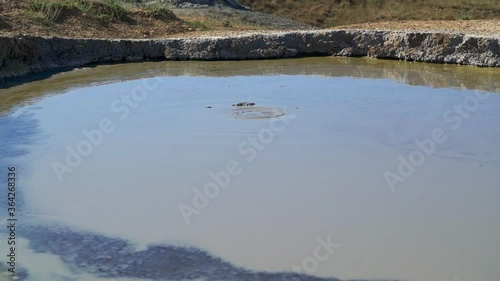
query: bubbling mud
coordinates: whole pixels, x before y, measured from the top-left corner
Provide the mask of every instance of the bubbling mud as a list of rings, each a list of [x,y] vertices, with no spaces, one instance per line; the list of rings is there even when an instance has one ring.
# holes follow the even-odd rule
[[[286,110],[282,109],[270,107],[243,107],[234,110],[230,113],[230,117],[238,119],[266,119],[277,118],[282,116],[286,114]]]

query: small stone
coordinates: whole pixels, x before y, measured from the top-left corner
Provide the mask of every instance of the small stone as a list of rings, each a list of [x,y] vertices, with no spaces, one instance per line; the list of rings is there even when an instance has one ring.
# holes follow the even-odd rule
[[[253,106],[256,104],[252,102],[239,102],[241,103],[234,104],[231,106],[242,107],[249,106]]]

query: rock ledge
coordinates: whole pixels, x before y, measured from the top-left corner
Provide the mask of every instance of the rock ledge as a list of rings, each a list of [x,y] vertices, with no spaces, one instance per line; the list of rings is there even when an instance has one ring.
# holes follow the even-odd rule
[[[179,38],[142,40],[122,39],[82,39],[47,37],[0,37],[0,79],[13,78],[45,71],[77,67],[93,63],[137,61],[152,59],[177,60],[239,60],[288,58],[302,56],[367,56],[376,58],[438,63],[458,64],[488,67],[500,67],[500,38],[469,35],[427,32],[379,31],[353,30],[320,30],[318,31],[299,31],[219,37]]]

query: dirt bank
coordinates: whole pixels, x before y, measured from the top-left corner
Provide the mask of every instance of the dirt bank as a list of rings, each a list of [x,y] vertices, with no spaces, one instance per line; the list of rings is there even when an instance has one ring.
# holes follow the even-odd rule
[[[368,31],[364,30],[322,30],[314,31],[279,32],[263,34],[255,34],[235,36],[133,40],[80,39],[36,37],[0,37],[0,80],[51,70],[81,66],[92,63],[99,63],[129,61],[138,61],[152,59],[181,60],[234,60],[257,59],[286,58],[302,56],[328,55],[341,56],[368,56],[376,58],[495,67],[500,67],[500,38],[429,32]]]

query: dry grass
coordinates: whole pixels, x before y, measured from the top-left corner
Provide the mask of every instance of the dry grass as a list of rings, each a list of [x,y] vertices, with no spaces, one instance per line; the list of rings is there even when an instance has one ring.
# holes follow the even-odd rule
[[[75,14],[79,13],[92,16],[95,19],[101,22],[120,21],[125,12],[125,8],[122,1],[114,0],[104,0],[100,1],[94,0],[31,0],[27,2],[28,8],[25,15],[29,18],[42,21],[51,22],[57,22],[69,14]]]
[[[0,35],[26,34],[40,36],[86,37],[107,38],[154,38],[178,36],[192,36],[203,33],[226,34],[249,31],[262,31],[272,29],[282,29],[281,25],[277,26],[268,18],[276,19],[276,17],[261,17],[262,14],[228,9],[174,9],[176,15],[160,0],[139,2],[132,0],[0,0]],[[500,27],[496,19],[500,19],[500,0],[322,0],[238,0],[242,3],[264,12],[281,16],[323,27],[345,26],[374,29],[435,29],[491,35],[500,34]],[[428,22],[428,20],[453,20],[448,24],[440,22]],[[407,22],[394,24],[394,20]],[[477,19],[490,19],[483,22]],[[305,28],[300,26],[293,29]]]
[[[56,36],[86,38],[162,38],[176,36],[188,36],[192,33],[219,31],[225,32],[268,29],[261,25],[259,19],[253,21],[240,11],[229,9],[176,9],[176,15],[165,2],[160,0],[139,2],[135,0],[0,0],[0,36],[24,35],[41,36]]]
[[[326,27],[359,23],[404,20],[461,20],[484,19],[500,19],[500,0],[240,0],[241,3],[261,12],[273,14],[290,18],[317,26]]]
[[[0,0],[0,35],[23,34],[38,36],[88,37],[99,38],[139,38],[162,37],[189,31],[189,25],[178,18],[166,7],[155,5],[136,5],[123,0]]]

